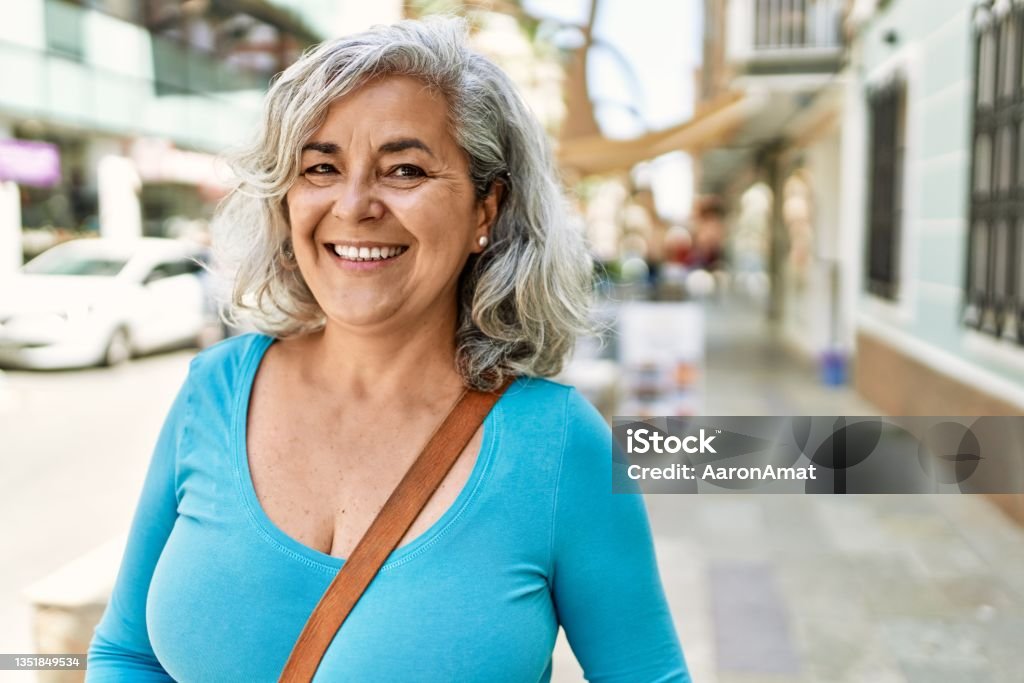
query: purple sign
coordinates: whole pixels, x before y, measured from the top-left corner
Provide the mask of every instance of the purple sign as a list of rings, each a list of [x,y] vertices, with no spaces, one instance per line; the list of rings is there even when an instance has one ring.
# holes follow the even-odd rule
[[[42,187],[52,187],[60,182],[61,175],[59,151],[56,145],[45,142],[8,139],[0,141],[0,181],[12,180],[21,184]]]

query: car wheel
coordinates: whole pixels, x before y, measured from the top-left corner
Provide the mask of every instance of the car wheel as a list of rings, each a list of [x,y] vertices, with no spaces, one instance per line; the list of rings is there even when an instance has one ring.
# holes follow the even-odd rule
[[[129,360],[132,354],[130,337],[128,331],[123,327],[119,327],[114,332],[107,346],[103,359],[103,365],[109,367],[113,367],[121,364]]]

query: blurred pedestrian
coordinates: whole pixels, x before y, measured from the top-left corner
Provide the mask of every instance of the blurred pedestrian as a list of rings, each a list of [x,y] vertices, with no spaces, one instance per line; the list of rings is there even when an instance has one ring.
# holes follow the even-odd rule
[[[725,267],[724,243],[725,239],[724,207],[720,198],[713,196],[699,198],[695,203],[693,243],[687,258],[687,265],[694,269],[717,270]]]
[[[280,675],[312,610],[439,422],[467,388],[498,400],[327,648],[317,670],[328,681],[549,681],[555,636],[562,625],[588,679],[690,681],[661,585],[642,496],[611,494],[610,428],[574,388],[544,380],[558,372],[588,319],[593,267],[579,232],[571,227],[544,132],[504,72],[466,46],[462,20],[404,21],[322,44],[285,71],[269,90],[261,131],[235,161],[239,184],[222,208],[214,243],[234,278],[233,309],[250,316],[260,331],[232,338],[198,354],[160,434],[113,594],[90,648],[87,681],[120,680],[133,676],[180,680],[266,681]]]

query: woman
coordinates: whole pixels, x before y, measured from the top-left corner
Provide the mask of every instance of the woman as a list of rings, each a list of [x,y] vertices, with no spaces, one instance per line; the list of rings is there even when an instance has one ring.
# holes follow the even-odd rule
[[[500,69],[465,47],[461,20],[398,23],[324,44],[284,72],[270,90],[259,137],[237,158],[238,187],[222,207],[216,244],[234,279],[233,304],[261,330],[224,341],[198,354],[160,434],[109,606],[90,644],[88,680],[275,681],[314,606],[434,429],[466,386],[488,390],[515,378],[356,606],[321,662],[318,679],[345,681],[548,681],[559,624],[591,681],[689,681],[687,671],[659,580],[642,496],[610,494],[610,429],[576,390],[540,378],[556,374],[585,324],[592,266],[577,230],[569,224],[543,132]]]

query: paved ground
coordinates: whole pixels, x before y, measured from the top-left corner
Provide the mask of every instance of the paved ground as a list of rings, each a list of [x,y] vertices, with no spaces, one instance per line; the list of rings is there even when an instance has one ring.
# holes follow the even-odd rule
[[[1019,647],[1024,641],[1024,543],[1022,534],[981,499],[884,496],[847,497],[659,496],[649,502],[664,581],[695,680],[704,683],[818,681],[937,683],[944,681],[1024,681]]]
[[[0,375],[0,531],[4,545],[0,567],[0,653],[32,652],[31,609],[22,595],[23,588],[74,560],[114,536],[126,532],[160,425],[186,372],[192,352],[184,351],[135,360],[122,368],[40,373],[7,371]],[[0,681],[33,681],[32,675],[0,671]]]
[[[700,683],[862,682],[867,683],[1021,683],[1024,679],[1024,532],[979,496],[828,496],[660,495],[647,498],[663,580],[694,680]],[[707,415],[880,414],[848,389],[825,388],[818,382],[813,368],[795,361],[766,334],[756,318],[711,310],[708,320]],[[556,683],[582,680],[564,640],[559,643]]]

